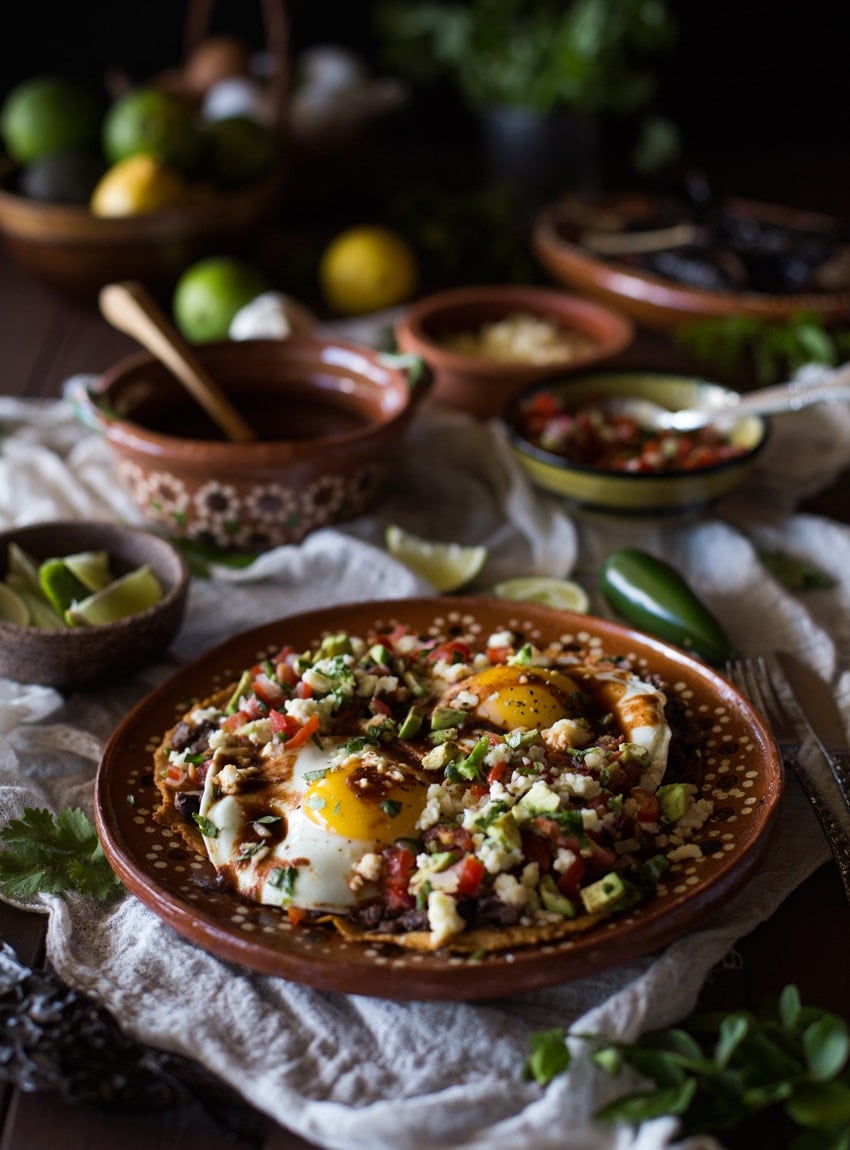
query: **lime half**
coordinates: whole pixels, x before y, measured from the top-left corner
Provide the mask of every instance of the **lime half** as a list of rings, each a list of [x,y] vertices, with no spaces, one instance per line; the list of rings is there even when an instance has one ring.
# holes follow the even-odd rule
[[[396,525],[391,525],[386,529],[385,539],[387,549],[392,556],[429,581],[439,593],[446,593],[459,589],[476,577],[483,567],[488,555],[487,548],[483,546],[467,546],[454,542],[432,541],[421,538]]]
[[[0,583],[0,620],[23,625],[29,624],[30,620],[29,611],[23,599],[13,590],[4,584]]]
[[[155,574],[148,565],[144,565],[115,580],[106,587],[73,604],[65,612],[65,620],[70,625],[96,625],[110,623],[145,610],[154,605],[162,598],[162,588]]]
[[[571,580],[545,576],[527,576],[514,578],[498,583],[492,589],[494,595],[501,597],[529,601],[555,608],[580,613],[587,613],[589,606],[589,596],[582,586]]]

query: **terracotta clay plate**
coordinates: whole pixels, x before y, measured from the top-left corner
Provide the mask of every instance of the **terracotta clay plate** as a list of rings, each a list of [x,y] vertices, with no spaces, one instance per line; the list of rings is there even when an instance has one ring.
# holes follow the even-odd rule
[[[697,925],[745,882],[762,855],[780,798],[783,777],[776,747],[759,716],[724,678],[679,650],[608,621],[516,601],[481,597],[396,600],[337,606],[279,620],[237,635],[184,668],[142,701],[114,733],[103,753],[96,784],[96,820],[106,856],[130,891],[182,935],[221,958],[247,968],[325,990],[405,1000],[478,1000],[521,993],[584,977],[656,950]],[[662,676],[669,694],[682,701],[703,732],[701,797],[712,799],[715,813],[697,834],[704,856],[672,865],[655,899],[572,938],[473,958],[353,944],[323,926],[292,926],[284,911],[247,903],[221,887],[209,862],[151,819],[156,800],[151,758],[164,733],[190,705],[231,683],[243,669],[288,644],[303,650],[327,633],[388,630],[400,622],[423,634],[449,634],[482,644],[491,633],[509,628],[542,645],[555,641],[633,660],[637,672]]]

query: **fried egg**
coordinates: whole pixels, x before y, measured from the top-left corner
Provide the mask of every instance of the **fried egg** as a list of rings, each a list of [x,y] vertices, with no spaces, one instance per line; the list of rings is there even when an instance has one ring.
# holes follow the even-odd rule
[[[374,895],[380,871],[379,853],[400,838],[413,838],[426,799],[426,787],[406,765],[394,761],[384,746],[369,743],[362,750],[346,753],[344,737],[323,737],[321,748],[310,741],[290,753],[272,743],[244,772],[227,763],[208,772],[199,815],[208,822],[205,841],[211,862],[246,897],[264,904],[341,912]]]
[[[644,749],[648,757],[640,782],[645,789],[656,790],[665,773],[671,733],[665,714],[666,699],[663,693],[631,672],[618,668],[603,668],[584,665],[569,668],[569,672],[550,668],[512,664],[490,666],[454,684],[442,701],[467,709],[473,718],[505,731],[517,728],[545,731],[564,720],[580,720],[587,715],[589,704],[598,712],[609,711],[615,715],[620,731],[627,741]]]

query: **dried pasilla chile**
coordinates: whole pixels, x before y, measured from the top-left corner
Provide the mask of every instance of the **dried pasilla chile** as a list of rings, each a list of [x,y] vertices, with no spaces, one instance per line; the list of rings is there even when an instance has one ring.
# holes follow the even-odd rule
[[[244,1138],[260,1138],[263,1119],[226,1085],[189,1060],[147,1047],[124,1034],[111,1015],[85,994],[70,988],[50,971],[26,967],[8,944],[0,942],[0,1074],[0,1080],[24,1091],[53,1093],[68,1102],[93,1106],[107,1111],[129,1113],[158,1111],[190,1103],[200,1103],[215,1121],[229,1132]]]

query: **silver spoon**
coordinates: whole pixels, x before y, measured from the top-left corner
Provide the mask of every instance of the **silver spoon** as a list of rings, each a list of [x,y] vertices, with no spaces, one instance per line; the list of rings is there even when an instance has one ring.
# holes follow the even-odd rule
[[[706,425],[740,420],[746,416],[780,414],[799,410],[815,404],[850,400],[850,367],[845,367],[818,383],[796,381],[763,388],[744,394],[729,392],[691,408],[670,410],[651,400],[637,397],[611,397],[604,402],[605,410],[612,414],[631,417],[645,430],[666,430],[689,431]]]

